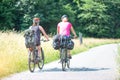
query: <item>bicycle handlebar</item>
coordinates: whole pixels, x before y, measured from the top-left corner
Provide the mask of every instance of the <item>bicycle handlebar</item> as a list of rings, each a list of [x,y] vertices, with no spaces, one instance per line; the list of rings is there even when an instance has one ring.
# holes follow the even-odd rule
[[[41,39],[40,41],[47,42],[51,40],[47,40]]]
[[[78,37],[70,36],[71,39],[76,39]]]

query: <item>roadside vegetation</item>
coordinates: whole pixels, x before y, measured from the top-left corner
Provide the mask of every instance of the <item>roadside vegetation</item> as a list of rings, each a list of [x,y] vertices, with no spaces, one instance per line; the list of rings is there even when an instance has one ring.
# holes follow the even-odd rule
[[[117,58],[118,70],[119,75],[120,75],[120,45],[118,45],[118,51]],[[120,80],[120,76],[119,76],[119,80]]]

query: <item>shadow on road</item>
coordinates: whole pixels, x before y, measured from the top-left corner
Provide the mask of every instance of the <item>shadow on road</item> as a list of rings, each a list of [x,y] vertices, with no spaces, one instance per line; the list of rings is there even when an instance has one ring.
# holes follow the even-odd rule
[[[74,72],[87,71],[96,71],[105,70],[109,70],[111,68],[89,68],[83,67],[81,68],[74,68],[66,69],[66,72]],[[42,70],[42,72],[63,72],[61,68],[52,68],[50,69]]]

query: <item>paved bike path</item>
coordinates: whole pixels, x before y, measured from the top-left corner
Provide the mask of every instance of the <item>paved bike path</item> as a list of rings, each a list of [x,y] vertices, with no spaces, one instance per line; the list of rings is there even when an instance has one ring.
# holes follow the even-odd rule
[[[71,68],[66,70],[65,72],[61,71],[61,64],[57,62],[60,62],[58,61],[52,62],[48,64],[45,65],[43,70],[41,71],[38,69],[36,69],[34,73],[31,73],[28,71],[15,74],[1,80],[116,80],[117,76],[118,76],[117,73],[116,54],[117,56],[117,45],[115,44],[108,44],[110,45],[105,45],[93,48],[88,51],[82,53],[74,56],[73,57],[71,61]]]

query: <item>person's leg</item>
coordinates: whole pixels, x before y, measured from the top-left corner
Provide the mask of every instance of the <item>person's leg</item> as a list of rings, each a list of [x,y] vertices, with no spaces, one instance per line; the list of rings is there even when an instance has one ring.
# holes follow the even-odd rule
[[[70,58],[72,58],[70,52],[70,50],[68,50],[68,58],[72,59]]]
[[[41,51],[41,46],[39,46],[41,45],[37,46],[38,51],[38,55],[37,59],[40,60],[41,55],[40,57]]]
[[[37,42],[37,46],[36,44],[38,51],[38,58],[40,58],[41,48],[40,44],[40,40],[38,40]]]
[[[41,46],[39,46],[41,45],[37,46],[38,51],[38,55],[40,55],[41,51]]]

